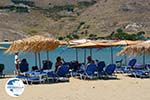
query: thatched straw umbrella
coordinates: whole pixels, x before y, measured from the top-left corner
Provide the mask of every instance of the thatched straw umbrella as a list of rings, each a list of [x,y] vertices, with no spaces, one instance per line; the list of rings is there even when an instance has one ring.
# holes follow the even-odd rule
[[[84,61],[86,64],[86,50],[87,48],[90,49],[90,56],[92,56],[92,48],[99,48],[110,47],[111,45],[111,44],[105,41],[106,42],[98,41],[88,41],[88,42],[80,44],[77,44],[73,46],[69,46],[72,48],[76,48],[76,60],[78,60],[77,48],[84,48]]]
[[[120,55],[124,55],[126,53],[130,55],[140,55],[144,53],[142,52],[148,53],[146,54],[150,54],[150,40],[146,41],[139,43],[135,45],[131,45],[126,47],[117,54]]]
[[[76,40],[71,40],[67,42],[71,45],[74,45],[83,44],[91,41],[92,40],[84,39],[80,39]]]
[[[112,45],[117,46],[123,46],[134,45],[140,43],[142,41],[137,41],[125,40],[120,40],[122,41],[117,41],[113,43],[112,44]]]
[[[121,41],[117,41],[111,44],[114,46],[125,46],[134,45],[140,43],[142,41],[137,41],[125,40],[119,40]],[[125,59],[125,63],[127,66],[127,58],[126,54],[124,54]]]
[[[142,55],[143,53],[143,64],[145,64],[145,54],[150,54],[150,40],[146,41],[139,43],[135,45],[128,46],[126,47],[118,53],[118,55],[122,55],[126,54],[133,55]]]
[[[90,46],[90,48],[94,46],[95,46],[97,45],[91,42],[85,42],[87,43],[77,44],[76,44],[72,46],[69,47],[74,48],[76,48],[76,60],[78,61],[78,50],[77,49],[80,48],[84,48],[84,61],[86,64],[86,48],[89,48]]]
[[[94,41],[89,41],[91,42],[82,43],[84,44],[78,44],[70,47],[75,48],[101,48],[111,46],[110,44],[106,42]]]
[[[48,38],[43,36],[37,35],[34,36],[20,40],[14,41],[11,46],[10,46],[6,52],[7,53],[13,53],[22,51],[23,52],[34,52],[36,55],[38,52],[39,56],[39,60],[40,60],[40,56],[39,52],[42,51],[49,51],[53,50],[58,47],[60,43],[59,42],[59,41],[52,38]],[[40,63],[39,64],[40,66]]]
[[[36,52],[45,51],[49,51],[53,50],[59,46],[59,41],[56,40],[52,38],[48,38],[41,36],[37,35],[35,36],[34,36],[20,40],[14,41],[10,47],[6,52],[11,53],[22,51],[25,52],[23,51],[30,52]]]

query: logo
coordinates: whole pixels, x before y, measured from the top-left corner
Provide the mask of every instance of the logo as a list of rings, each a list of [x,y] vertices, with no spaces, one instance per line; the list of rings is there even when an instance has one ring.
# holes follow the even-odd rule
[[[19,96],[24,92],[25,86],[22,80],[21,80],[17,78],[12,78],[8,80],[5,86],[5,91],[6,89],[7,94],[13,97],[18,97]]]

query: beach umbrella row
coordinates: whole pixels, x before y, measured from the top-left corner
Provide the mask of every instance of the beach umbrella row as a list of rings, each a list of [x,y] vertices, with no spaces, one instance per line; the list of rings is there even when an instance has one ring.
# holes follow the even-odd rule
[[[123,40],[119,41],[111,40],[104,40],[100,41],[90,41],[83,43],[77,44],[69,47],[74,48],[76,48],[77,51],[77,48],[84,48],[85,50],[84,57],[84,61],[86,61],[86,50],[87,48],[90,49],[90,55],[92,55],[92,48],[103,48],[110,47],[111,62],[112,64],[113,62],[113,47],[120,46],[124,46],[133,45],[138,43],[142,41],[137,41]],[[77,53],[76,54],[77,56]]]
[[[13,53],[22,51],[25,52],[34,52],[35,54],[35,59],[37,56],[37,52],[40,60],[40,56],[39,52],[42,51],[47,51],[47,58],[49,59],[48,55],[48,51],[54,50],[56,48],[60,45],[71,45],[69,44],[73,45],[69,47],[74,48],[76,48],[76,56],[76,60],[78,60],[78,50],[77,50],[78,48],[82,48],[85,49],[84,52],[84,60],[86,63],[86,49],[90,49],[90,54],[92,57],[92,48],[103,48],[110,47],[111,60],[112,60],[111,62],[113,63],[113,47],[120,46],[125,46],[134,45],[142,41],[137,41],[123,40],[119,41],[113,40],[103,40],[99,41],[87,40],[76,40],[72,41],[74,40],[67,42],[63,41],[63,43],[61,40],[61,42],[53,38],[50,38],[38,35],[36,35],[34,36],[20,40],[14,41],[10,47],[11,48],[8,48],[6,52],[9,53]]]

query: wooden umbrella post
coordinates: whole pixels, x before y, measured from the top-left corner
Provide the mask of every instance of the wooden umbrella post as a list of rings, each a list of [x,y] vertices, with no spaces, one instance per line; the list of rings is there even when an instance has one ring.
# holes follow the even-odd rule
[[[145,59],[146,55],[145,57],[145,48],[143,48],[144,52],[143,50],[143,65],[145,65],[146,64]]]
[[[40,53],[38,53],[39,64],[39,68],[41,71],[41,60]]]
[[[84,49],[84,62],[86,65],[86,49]]]
[[[76,61],[78,61],[78,49],[76,47]]]
[[[47,51],[47,59],[49,62],[49,51]]]
[[[92,48],[90,48],[90,56],[92,57],[93,56],[92,52]]]
[[[125,53],[124,57],[125,61],[125,65],[127,65],[127,54]]]
[[[111,62],[113,65],[113,47],[111,45]]]
[[[35,57],[35,66],[37,66],[37,53],[36,52],[34,53]]]

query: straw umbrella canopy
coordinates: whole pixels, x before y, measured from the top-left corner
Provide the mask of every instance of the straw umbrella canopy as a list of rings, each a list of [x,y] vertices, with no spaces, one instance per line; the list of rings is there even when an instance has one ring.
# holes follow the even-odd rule
[[[110,42],[109,44],[107,40],[107,42],[105,41],[88,41],[88,42],[80,44],[77,44],[73,46],[69,46],[72,48],[76,48],[76,57],[77,55],[77,48],[84,48],[85,52],[84,50],[84,62],[86,62],[86,48],[90,48],[90,54],[92,57],[92,48],[101,48],[110,47],[111,46]],[[77,58],[78,58],[78,57],[77,56]]]
[[[34,52],[35,54],[35,63],[37,66],[37,54],[38,52],[39,61],[39,65],[41,68],[40,55],[40,51],[47,51],[47,60],[49,59],[48,52],[49,51],[53,50],[58,47],[60,43],[59,42],[59,41],[52,38],[48,38],[43,36],[37,35],[27,38],[25,38],[21,40],[14,41],[10,47],[6,50],[6,53],[9,53],[22,52],[20,51],[25,52]]]
[[[122,55],[126,54],[131,55],[142,55],[143,53],[143,63],[145,63],[145,54],[150,54],[150,40],[146,41],[139,43],[135,45],[128,46],[126,47],[118,53],[118,55]]]
[[[125,40],[120,40],[122,41],[118,41],[111,44],[114,46],[124,46],[137,44],[141,42],[142,41],[137,41]]]
[[[134,45],[140,43],[142,41],[137,41],[125,40],[119,40],[121,41],[117,41],[113,43],[112,42],[112,46],[125,46]],[[125,64],[127,64],[127,59],[126,54],[124,54],[125,60]]]
[[[83,44],[91,41],[92,40],[84,39],[81,39],[77,40],[72,40],[68,41],[69,46],[70,45],[74,45]]]
[[[118,55],[122,55],[126,54],[133,55],[140,55],[144,53],[142,52],[148,53],[146,54],[150,54],[150,40],[146,41],[139,43],[135,45],[131,45],[126,47],[118,53]]]
[[[86,48],[93,48],[91,47],[96,46],[96,44],[91,42],[85,42],[87,43],[76,44],[72,46],[69,47],[74,48],[76,48],[76,60],[78,61],[78,50],[77,49],[82,48],[84,48],[84,61],[86,64]]]
[[[59,46],[59,41],[56,40],[52,38],[47,38],[43,36],[37,35],[35,36],[34,36],[20,40],[14,41],[11,46],[10,46],[6,52],[8,53],[12,53],[21,51],[26,52],[36,52],[45,51],[49,51],[53,50]]]
[[[112,45],[106,42],[94,41],[90,41],[85,43],[75,45],[73,46],[69,46],[72,48],[99,48],[108,47]]]

